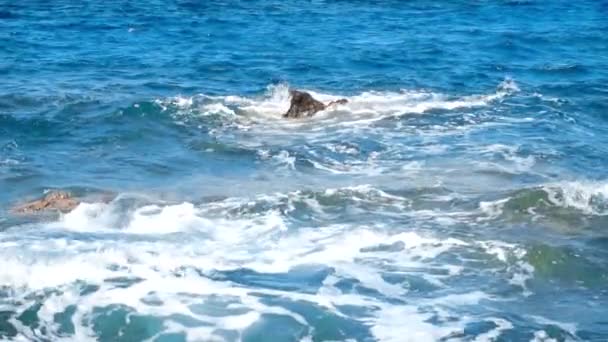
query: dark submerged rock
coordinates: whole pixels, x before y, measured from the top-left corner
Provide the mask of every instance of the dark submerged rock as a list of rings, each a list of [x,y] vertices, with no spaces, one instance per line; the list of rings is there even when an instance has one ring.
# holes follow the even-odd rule
[[[284,117],[289,118],[299,118],[307,116],[312,116],[317,112],[322,110],[326,108],[324,104],[316,100],[308,93],[295,90],[290,90],[291,100],[291,104],[289,109],[284,115]]]
[[[308,117],[312,116],[318,112],[323,110],[330,106],[337,104],[343,104],[347,103],[347,99],[342,99],[335,101],[330,102],[326,105],[319,101],[313,98],[309,93],[301,91],[295,90],[290,90],[291,100],[290,108],[282,117],[289,118],[297,118]]]

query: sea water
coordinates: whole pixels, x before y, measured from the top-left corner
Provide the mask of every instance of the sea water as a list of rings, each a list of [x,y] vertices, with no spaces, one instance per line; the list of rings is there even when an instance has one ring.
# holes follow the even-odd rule
[[[4,1],[0,1],[0,339],[18,341],[603,341],[608,340],[608,2],[600,0],[564,1],[277,1]],[[10,208],[54,189],[67,190],[85,200],[70,213],[47,213],[30,217],[11,214]],[[299,121],[280,118],[289,106],[289,88],[303,89],[323,102],[345,98],[348,102]],[[94,200],[98,193],[114,193],[112,201]]]

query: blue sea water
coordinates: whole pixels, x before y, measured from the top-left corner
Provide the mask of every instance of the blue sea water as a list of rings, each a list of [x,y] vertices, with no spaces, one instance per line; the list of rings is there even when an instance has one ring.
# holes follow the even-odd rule
[[[607,341],[608,337],[608,4],[605,0],[349,1],[193,1],[18,1],[0,0],[0,339],[19,341],[547,341]],[[66,190],[83,200],[72,212],[27,216],[15,214],[10,208],[54,189]],[[289,88],[305,89],[324,102],[345,97],[349,102],[300,121],[280,118],[289,106]],[[100,200],[99,193],[115,194],[110,202]]]

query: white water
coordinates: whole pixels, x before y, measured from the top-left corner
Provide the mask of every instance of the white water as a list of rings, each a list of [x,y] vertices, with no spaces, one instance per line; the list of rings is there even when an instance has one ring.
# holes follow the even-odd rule
[[[509,79],[487,94],[456,96],[425,91],[367,92],[350,96],[310,92],[324,102],[345,97],[350,101],[307,120],[284,120],[279,118],[289,105],[287,85],[272,86],[260,97],[214,96],[177,97],[156,102],[180,123],[193,119],[221,121],[209,134],[252,153],[255,162],[270,166],[272,182],[280,192],[230,198],[211,203],[146,201],[137,205],[125,195],[109,203],[84,203],[55,222],[11,227],[0,239],[0,257],[4,261],[0,284],[11,292],[0,301],[0,307],[22,313],[37,301],[32,295],[40,295],[39,326],[32,329],[13,317],[11,321],[26,341],[45,334],[53,340],[62,338],[56,315],[76,307],[71,319],[76,331],[66,340],[96,340],[95,323],[123,305],[131,320],[142,314],[161,318],[163,327],[151,340],[167,333],[184,333],[188,340],[239,340],[268,317],[282,316],[305,332],[302,341],[311,341],[317,332],[314,310],[358,324],[379,341],[498,340],[517,324],[498,314],[476,316],[469,311],[471,306],[492,312],[494,304],[507,300],[494,292],[505,291],[508,299],[523,300],[532,295],[529,285],[536,271],[527,261],[525,248],[515,243],[480,239],[475,229],[500,218],[512,197],[501,183],[475,173],[481,171],[499,173],[509,181],[516,175],[535,175],[543,159],[525,151],[517,141],[479,145],[467,139],[479,129],[507,125],[503,122],[484,122],[476,111],[492,111],[496,104],[519,90]],[[579,210],[590,215],[605,215],[605,182],[561,182],[542,185],[552,205]],[[307,167],[343,180],[339,185],[329,182],[310,185],[316,191],[288,191],[290,181]],[[459,110],[454,121],[433,122],[421,127],[401,121],[409,115]],[[457,205],[476,197],[449,188],[455,184],[466,184],[490,194],[508,192],[509,196],[474,202],[469,210]],[[406,191],[421,189],[422,195],[398,196],[379,189],[384,177]],[[491,329],[463,337],[469,324],[490,323]],[[533,118],[509,119],[508,125],[531,123]],[[550,340],[546,332],[539,330],[533,334],[536,340]],[[311,312],[293,309],[290,304],[305,305]],[[221,335],[226,329],[238,336],[233,339]],[[453,234],[455,227],[465,226],[464,234]],[[457,159],[451,155],[454,149],[464,151]],[[358,185],[370,179],[378,186]],[[82,295],[87,286],[99,287]],[[564,322],[571,335],[577,330]],[[464,287],[472,276],[477,283]],[[407,141],[408,136],[417,136],[419,141]],[[344,187],[326,189],[327,184]],[[201,311],[201,306],[218,312]]]
[[[518,87],[513,80],[508,79],[498,85],[496,92],[482,95],[454,96],[426,91],[402,90],[398,92],[383,91],[370,91],[351,96],[323,93],[308,89],[302,89],[312,94],[314,98],[326,103],[343,98],[348,100],[347,104],[333,106],[306,120],[283,120],[282,115],[288,110],[290,102],[289,85],[284,84],[270,85],[264,95],[259,97],[244,97],[232,95],[222,96],[210,96],[202,94],[191,97],[184,97],[180,96],[155,101],[164,110],[173,107],[178,108],[177,115],[225,115],[239,121],[241,127],[246,127],[253,123],[260,122],[266,125],[277,124],[284,128],[292,126],[299,127],[314,122],[323,121],[325,125],[353,126],[367,125],[372,122],[391,117],[409,114],[420,114],[433,110],[451,110],[463,108],[471,108],[489,106],[492,102],[499,101],[519,91]],[[235,116],[235,109],[246,115]]]
[[[0,256],[3,261],[0,284],[11,288],[11,299],[21,311],[34,304],[29,295],[53,289],[58,291],[46,295],[39,313],[41,327],[32,331],[23,326],[20,330],[25,340],[41,332],[43,326],[55,340],[59,331],[53,317],[75,304],[76,310],[71,320],[75,328],[74,339],[95,340],[92,324],[98,317],[93,314],[94,310],[116,304],[126,305],[133,314],[157,316],[164,319],[164,332],[182,332],[191,340],[204,339],[223,340],[217,332],[224,328],[241,334],[267,314],[275,314],[289,317],[312,333],[313,326],[301,313],[263,301],[263,295],[277,296],[288,302],[299,301],[316,305],[338,317],[350,317],[340,308],[346,305],[362,308],[371,313],[365,318],[359,318],[360,323],[370,326],[375,338],[381,341],[403,341],[403,335],[410,341],[428,341],[460,333],[473,318],[465,317],[438,325],[429,323],[427,319],[452,317],[460,307],[477,303],[481,300],[493,300],[492,296],[480,291],[462,292],[450,288],[448,283],[463,272],[463,266],[438,260],[444,253],[471,250],[493,260],[510,271],[505,276],[530,270],[509,262],[509,258],[523,259],[518,246],[489,241],[464,241],[410,228],[395,229],[382,224],[368,225],[335,224],[316,227],[293,227],[288,216],[273,208],[260,212],[242,213],[235,217],[230,213],[236,209],[252,208],[261,203],[288,203],[287,212],[295,210],[295,203],[305,203],[322,215],[330,208],[304,193],[266,195],[251,199],[235,198],[208,204],[154,204],[126,209],[117,203],[84,203],[58,221],[41,226],[21,226],[5,232],[0,243]],[[328,272],[315,291],[286,290],[260,285],[253,286],[227,278],[224,272],[252,270],[281,286],[281,280],[272,280],[272,275],[291,274],[305,277],[310,272]],[[329,189],[321,196],[339,196],[352,199],[352,206],[377,204],[380,210],[403,210],[409,204],[407,199],[365,186],[340,189]],[[388,282],[382,276],[387,273],[419,277],[436,288],[429,298],[410,301],[411,289],[408,281]],[[346,291],[338,284],[346,279],[354,279],[360,288],[370,289],[392,301],[387,301],[365,291]],[[196,309],[201,303],[219,300],[223,314],[217,317]],[[510,326],[496,319],[499,328],[478,337],[480,341],[491,340]],[[98,290],[86,295],[81,295],[84,284],[100,286]],[[185,324],[179,313],[206,324]],[[129,285],[123,283],[130,279],[134,282]]]
[[[604,182],[598,181],[594,182],[588,181],[571,181],[545,185],[543,189],[549,195],[549,199],[553,204],[565,207],[577,209],[587,214],[598,215],[608,215],[608,182]]]

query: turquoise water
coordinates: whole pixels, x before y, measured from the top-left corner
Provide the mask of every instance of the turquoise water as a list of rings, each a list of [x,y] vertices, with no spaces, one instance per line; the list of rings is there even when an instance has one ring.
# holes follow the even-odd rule
[[[291,2],[267,0],[256,1],[22,2],[0,1],[0,340],[54,341],[603,341],[608,340],[608,45],[608,3],[604,1],[319,1]],[[86,200],[70,213],[28,217],[11,215],[9,208],[53,189],[66,189]],[[323,102],[345,97],[349,102],[305,120],[284,120],[280,115],[289,108],[288,88],[306,89]],[[94,196],[107,191],[118,195],[107,204]]]

